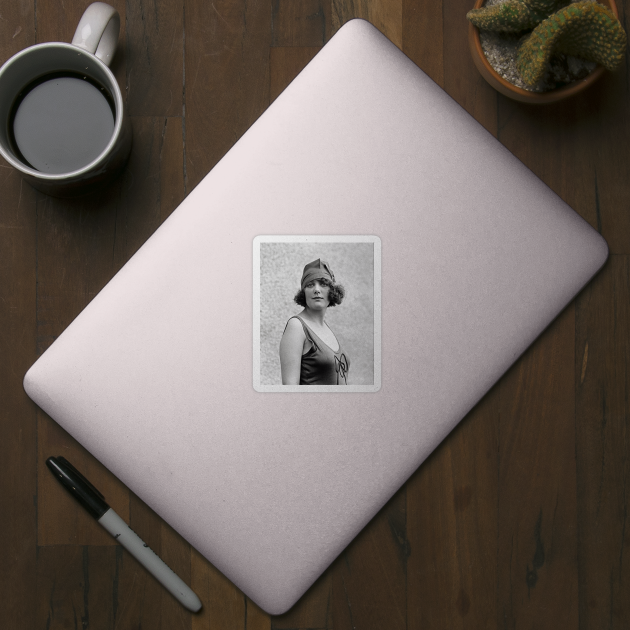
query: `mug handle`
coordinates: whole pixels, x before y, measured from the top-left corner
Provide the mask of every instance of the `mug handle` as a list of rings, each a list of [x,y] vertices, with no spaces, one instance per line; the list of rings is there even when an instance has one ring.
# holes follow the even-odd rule
[[[120,17],[116,9],[103,2],[95,2],[87,7],[80,20],[71,43],[93,54],[109,66],[113,58],[116,49],[120,28]]]

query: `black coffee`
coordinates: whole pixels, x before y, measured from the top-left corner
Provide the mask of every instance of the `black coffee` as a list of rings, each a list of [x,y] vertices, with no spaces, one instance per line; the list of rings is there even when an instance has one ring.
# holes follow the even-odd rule
[[[114,131],[114,109],[111,97],[105,88],[80,75],[66,74],[43,77],[28,85],[19,96],[14,106],[11,129],[16,152],[21,159],[35,169],[44,173],[57,174],[72,172],[84,167],[98,157],[109,143]]]

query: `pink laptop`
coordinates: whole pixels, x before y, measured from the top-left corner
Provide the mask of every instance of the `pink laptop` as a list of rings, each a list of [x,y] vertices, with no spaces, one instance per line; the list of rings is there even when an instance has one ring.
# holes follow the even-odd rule
[[[289,609],[435,448],[603,265],[609,252],[604,239],[368,22],[357,20],[347,23],[24,376],[28,395],[265,611],[276,615]],[[284,384],[279,346],[288,321],[304,309],[293,300],[300,290],[305,265],[324,261],[345,292],[343,301],[327,311],[321,343],[348,360],[340,366],[342,381],[330,384]]]

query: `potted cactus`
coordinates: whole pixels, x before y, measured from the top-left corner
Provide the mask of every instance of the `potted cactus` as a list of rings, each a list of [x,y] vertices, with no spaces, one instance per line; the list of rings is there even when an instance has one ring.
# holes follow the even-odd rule
[[[605,0],[606,6],[592,0],[582,0],[569,4],[564,0],[506,0],[502,2],[477,0],[475,8],[468,13],[470,46],[474,61],[482,75],[498,91],[517,100],[542,103],[559,100],[584,89],[595,81],[604,71],[617,69],[624,58],[627,41],[626,35],[617,17],[617,10],[613,0]],[[501,50],[513,49],[507,65],[503,56],[500,64],[492,55],[491,46],[488,42],[502,46]]]

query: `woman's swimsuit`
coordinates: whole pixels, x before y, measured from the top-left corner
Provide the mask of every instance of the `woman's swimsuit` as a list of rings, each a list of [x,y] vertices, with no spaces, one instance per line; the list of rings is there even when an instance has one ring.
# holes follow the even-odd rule
[[[301,364],[300,385],[346,385],[350,363],[340,344],[338,351],[334,351],[309,328],[300,316],[294,316],[301,322],[305,334],[311,345],[310,349],[301,357]]]

